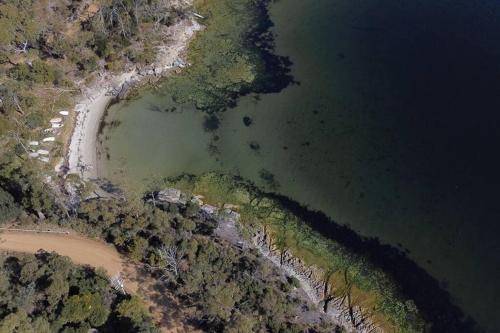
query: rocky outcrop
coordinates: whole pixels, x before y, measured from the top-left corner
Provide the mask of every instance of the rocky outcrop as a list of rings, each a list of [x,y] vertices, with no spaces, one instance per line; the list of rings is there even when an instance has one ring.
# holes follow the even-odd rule
[[[160,191],[155,194],[155,199],[160,202],[163,202],[177,204],[181,204],[185,205],[187,201],[188,200],[184,199],[181,191],[173,188],[167,188],[167,189]]]
[[[262,255],[278,266],[289,275],[294,277],[300,281],[302,287],[312,302],[320,309],[325,310],[325,299],[328,303],[326,314],[337,324],[349,332],[373,333],[380,332],[384,332],[381,328],[370,322],[359,306],[349,306],[345,298],[339,297],[331,297],[325,294],[324,280],[325,272],[317,267],[312,266],[308,266],[301,260],[293,256],[287,251],[283,252],[273,246],[272,239],[262,231],[258,231],[253,238],[253,242]]]

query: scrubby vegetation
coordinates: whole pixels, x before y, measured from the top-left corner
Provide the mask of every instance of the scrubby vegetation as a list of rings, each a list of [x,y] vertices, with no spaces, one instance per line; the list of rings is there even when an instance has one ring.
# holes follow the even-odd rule
[[[87,267],[75,266],[66,258],[53,253],[40,252],[35,255],[0,255],[0,332],[12,333],[86,332],[95,327],[100,332],[159,332],[152,322],[145,306],[138,298],[121,294],[112,288],[104,272]]]
[[[20,210],[19,209],[15,204],[13,196],[8,192],[0,188],[0,223],[2,223],[14,218],[18,215]]]

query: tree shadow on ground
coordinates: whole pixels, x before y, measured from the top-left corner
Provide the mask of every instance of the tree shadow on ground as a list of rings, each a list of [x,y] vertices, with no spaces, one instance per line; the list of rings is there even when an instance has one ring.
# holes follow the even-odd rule
[[[135,289],[135,293],[147,301],[147,305],[155,320],[162,328],[168,331],[174,331],[179,333],[186,332],[197,332],[198,328],[195,321],[191,319],[193,314],[185,306],[181,304],[168,288],[164,282],[156,278],[154,273],[147,270],[144,266],[125,259],[124,275],[126,282],[126,286],[129,285],[130,289]]]

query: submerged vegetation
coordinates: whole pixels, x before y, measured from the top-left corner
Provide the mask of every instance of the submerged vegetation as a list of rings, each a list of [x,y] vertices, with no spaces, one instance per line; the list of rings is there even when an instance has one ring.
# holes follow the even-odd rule
[[[268,0],[197,0],[196,9],[205,19],[201,22],[206,25],[205,29],[198,34],[189,47],[188,60],[191,65],[179,74],[166,80],[165,87],[177,102],[181,103],[188,102],[194,103],[198,109],[208,111],[220,111],[235,105],[236,101],[239,96],[253,92],[277,92],[287,86],[291,81],[288,68],[290,64],[287,58],[277,56],[272,53],[273,47],[271,34],[268,29],[271,25],[266,8]]]
[[[238,206],[242,217],[241,220],[250,235],[261,229],[276,243],[276,251],[289,254],[299,259],[307,266],[319,269],[322,273],[322,282],[328,292],[325,296],[324,304],[328,302],[328,296],[341,297],[349,296],[353,304],[362,307],[368,313],[370,318],[386,331],[407,332],[420,332],[430,330],[438,332],[451,331],[469,332],[473,330],[459,309],[452,305],[447,294],[440,289],[439,284],[397,250],[379,244],[371,240],[364,240],[346,228],[338,226],[319,213],[311,212],[286,198],[271,194],[264,193],[240,178],[214,173],[210,173],[198,177],[187,175],[167,180],[165,183],[191,193],[202,195],[209,203],[219,206],[229,203]],[[321,233],[321,228],[332,230],[326,236]]]

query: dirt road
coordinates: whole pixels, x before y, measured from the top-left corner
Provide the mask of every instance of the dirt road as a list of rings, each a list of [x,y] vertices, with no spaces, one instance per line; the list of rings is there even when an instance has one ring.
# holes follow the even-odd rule
[[[0,251],[6,251],[34,253],[41,249],[50,252],[54,251],[61,255],[69,257],[74,263],[78,264],[104,268],[111,277],[119,272],[123,276],[126,292],[141,296],[147,303],[155,319],[161,327],[161,331],[167,333],[196,332],[192,327],[182,321],[186,316],[186,312],[178,303],[167,290],[139,266],[118,253],[114,247],[103,242],[86,238],[73,234],[67,235],[19,232],[1,232],[0,237]]]

